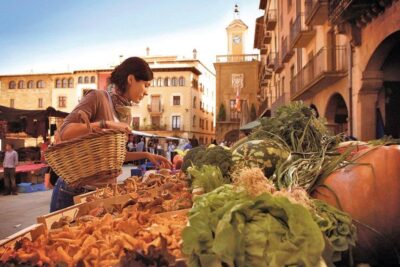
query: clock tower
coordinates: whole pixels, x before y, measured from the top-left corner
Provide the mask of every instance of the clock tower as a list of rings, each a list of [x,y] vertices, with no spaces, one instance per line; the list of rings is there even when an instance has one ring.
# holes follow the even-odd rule
[[[239,17],[239,9],[237,5],[235,5],[234,15],[234,19],[229,25],[226,29],[228,38],[228,54],[231,55],[240,55],[245,54],[244,40],[245,34],[248,28],[248,27]]]

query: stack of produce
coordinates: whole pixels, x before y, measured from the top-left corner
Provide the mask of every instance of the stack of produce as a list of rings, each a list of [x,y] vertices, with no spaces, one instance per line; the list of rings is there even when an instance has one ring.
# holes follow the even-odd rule
[[[132,206],[128,206],[118,216],[107,214],[100,218],[96,217],[79,220],[74,226],[64,226],[56,230],[52,230],[40,236],[33,242],[25,238],[16,243],[14,247],[0,247],[1,262],[6,265],[16,263],[17,265],[26,264],[33,266],[55,265],[62,266],[175,266],[176,259],[182,258],[180,247],[181,237],[181,232],[187,223],[187,216],[183,212],[170,215],[152,215],[148,213],[138,211]]]
[[[113,197],[121,195],[130,195],[132,199],[139,203],[143,210],[149,210],[152,212],[157,213],[177,210],[190,208],[192,205],[192,196],[188,187],[187,182],[175,175],[168,175],[154,174],[150,173],[145,181],[139,181],[133,177],[126,179],[123,184],[103,188],[96,191],[92,194],[86,197],[86,201],[89,202]]]
[[[189,215],[190,226],[184,229],[183,234],[184,245],[183,252],[189,256],[189,266],[317,266],[322,261],[322,256],[325,248],[329,248],[333,251],[324,256],[324,260],[331,262],[333,257],[332,252],[339,253],[348,249],[350,245],[354,245],[355,231],[349,216],[325,204],[310,199],[302,188],[298,188],[292,192],[285,190],[276,190],[273,184],[266,179],[260,169],[252,168],[241,172],[234,180],[234,185],[224,185],[207,194],[197,197]]]

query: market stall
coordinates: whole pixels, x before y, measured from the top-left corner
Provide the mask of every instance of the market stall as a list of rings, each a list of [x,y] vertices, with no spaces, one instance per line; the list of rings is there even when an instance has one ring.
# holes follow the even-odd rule
[[[396,264],[396,240],[400,240],[398,227],[400,218],[399,192],[400,182],[397,178],[400,171],[392,165],[379,163],[375,158],[400,159],[400,148],[395,140],[388,139],[367,143],[343,143],[343,136],[330,135],[321,119],[316,118],[312,111],[300,102],[278,110],[276,117],[263,119],[250,135],[238,142],[230,149],[219,146],[199,147],[187,151],[183,158],[182,170],[178,175],[165,170],[147,172],[143,177],[131,177],[121,184],[108,186],[75,198],[76,205],[38,218],[38,224],[0,243],[0,262],[5,263],[22,263],[43,266],[61,264],[68,266],[191,266],[195,267],[216,266],[332,266],[341,262],[342,266],[350,266],[357,263],[369,262],[384,266],[390,263]]]

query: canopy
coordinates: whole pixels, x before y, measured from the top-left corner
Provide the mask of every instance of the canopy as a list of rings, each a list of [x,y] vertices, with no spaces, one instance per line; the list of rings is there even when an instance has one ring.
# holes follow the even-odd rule
[[[246,131],[251,130],[256,127],[262,124],[258,121],[260,120],[255,120],[246,124],[241,127],[240,128],[241,131]]]
[[[185,138],[174,137],[166,136],[157,135],[145,132],[140,131],[132,130],[132,134],[146,137],[159,138],[164,138],[170,140],[180,140]]]
[[[48,117],[57,117],[64,118],[69,114],[65,112],[58,111],[51,107],[49,107],[45,110],[24,110],[11,108],[3,106],[0,106],[0,121],[7,121],[7,131],[16,133],[21,132],[25,132],[33,137],[43,136],[43,137],[47,136],[49,125]]]
[[[52,107],[49,107],[45,110],[28,110],[16,109],[3,106],[0,106],[0,120],[11,121],[15,121],[19,120],[23,118],[30,118],[34,119],[39,120],[50,117],[56,117],[65,118],[69,113],[64,112],[60,111],[57,110]]]
[[[132,133],[136,135],[147,137],[161,137],[150,133],[139,131],[132,130]]]

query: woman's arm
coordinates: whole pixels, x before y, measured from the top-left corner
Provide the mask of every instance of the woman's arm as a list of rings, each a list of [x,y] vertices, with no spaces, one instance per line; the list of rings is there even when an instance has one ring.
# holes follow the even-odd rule
[[[147,152],[127,152],[126,154],[125,161],[131,161],[143,159],[147,159],[151,161],[157,168],[169,168],[169,170],[172,166],[171,162],[170,162],[164,157],[157,155],[152,154]]]
[[[68,123],[70,124],[66,125],[63,131],[61,138],[62,141],[70,140],[70,139],[78,137],[89,133],[89,130],[86,124],[82,123]],[[111,129],[121,130],[126,132],[127,133],[131,133],[131,129],[128,124],[120,122],[109,121],[105,121],[105,124],[106,128]],[[98,130],[103,130],[100,127],[100,122],[92,122],[94,123],[90,123],[91,127],[95,130],[100,131]]]

